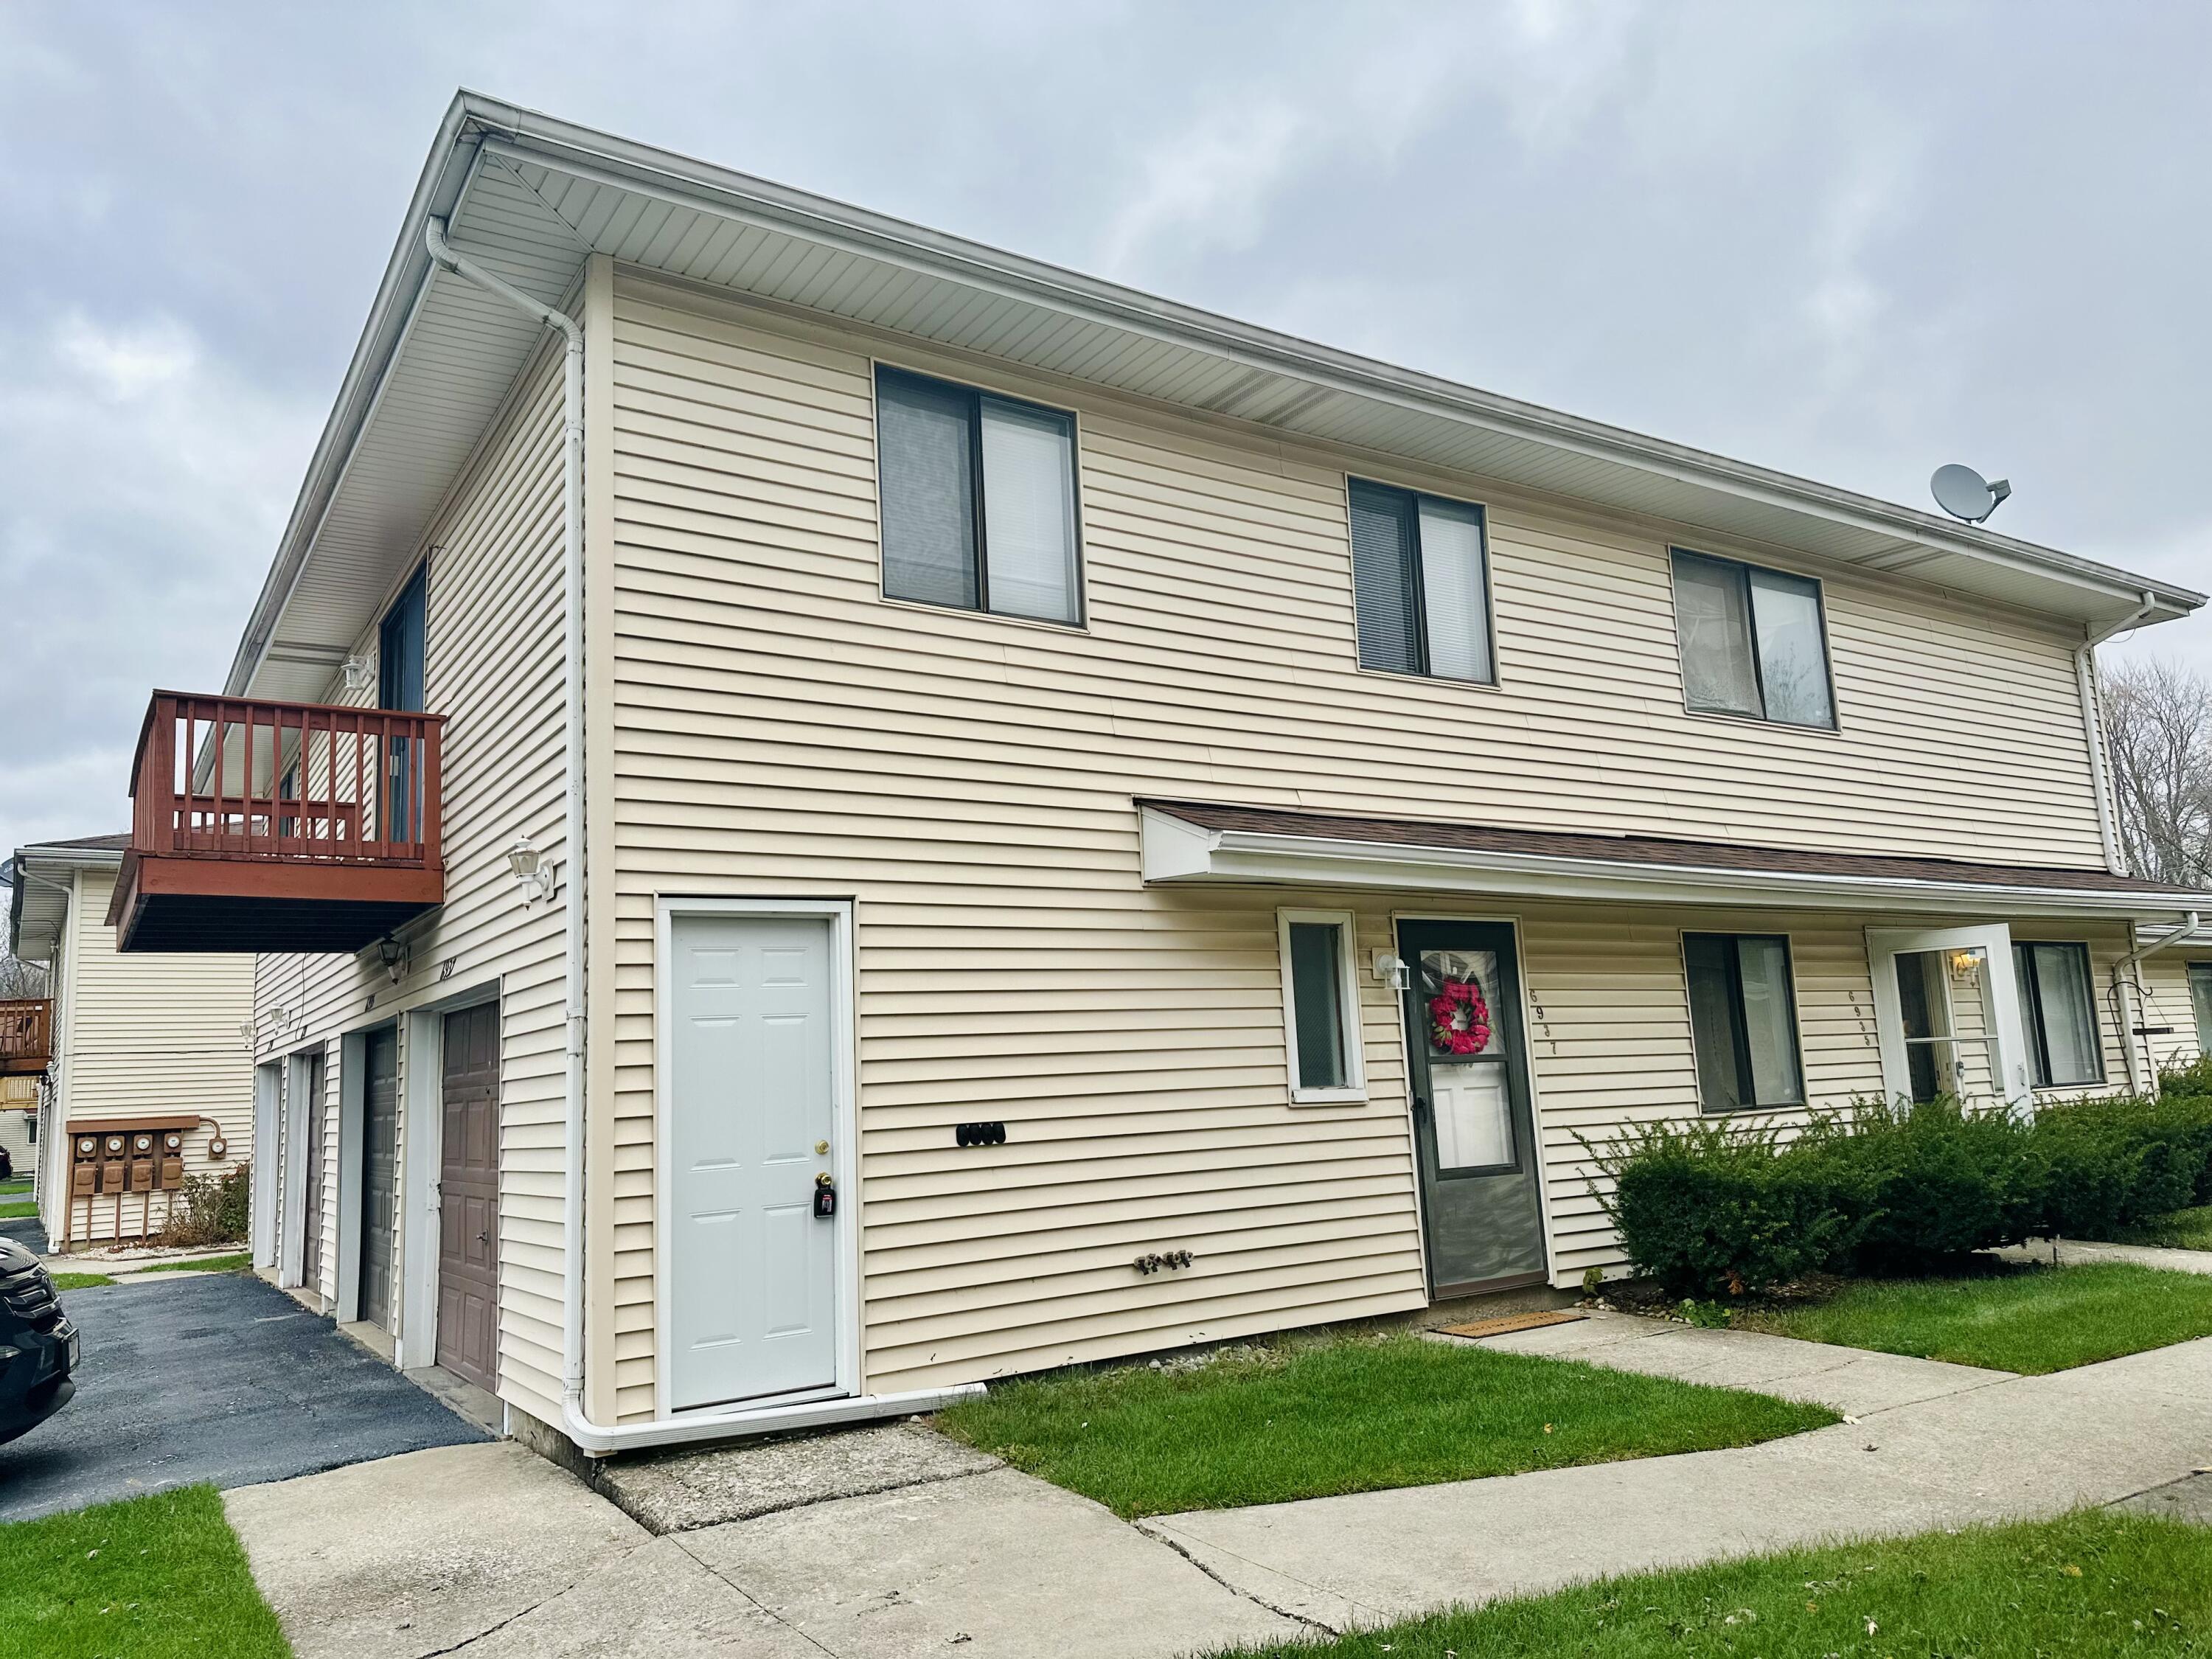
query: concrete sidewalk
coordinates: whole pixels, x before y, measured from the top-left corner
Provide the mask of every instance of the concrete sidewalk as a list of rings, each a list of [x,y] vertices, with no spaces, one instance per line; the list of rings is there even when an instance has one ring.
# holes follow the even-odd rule
[[[1601,1316],[1589,1322],[1490,1340],[1492,1346],[1822,1401],[1856,1420],[1763,1445],[1259,1507],[1158,1517],[1139,1524],[1240,1592],[1284,1614],[1341,1631],[1464,1602],[1540,1592],[1608,1573],[1685,1565],[1849,1535],[1896,1534],[1979,1522],[2048,1516],[2084,1505],[2117,1503],[2184,1480],[2212,1461],[2212,1338],[2042,1377],[2022,1377],[1765,1336]]]
[[[2055,1246],[2060,1263],[2069,1265],[2118,1261],[2158,1269],[2212,1275],[2212,1251],[2112,1243],[2063,1239]],[[2041,1264],[2052,1261],[2053,1242],[2044,1239],[2033,1239],[2021,1245],[2005,1247],[1989,1253],[2008,1261]]]

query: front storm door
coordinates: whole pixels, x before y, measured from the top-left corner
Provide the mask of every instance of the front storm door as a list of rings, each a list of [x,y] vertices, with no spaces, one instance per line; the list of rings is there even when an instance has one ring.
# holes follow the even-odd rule
[[[831,923],[821,917],[679,915],[672,923],[669,1115],[669,1404],[673,1410],[829,1389],[836,1382],[836,1222],[816,1212],[819,1179],[836,1170]]]
[[[485,1003],[447,1015],[443,1021],[441,1163],[439,1193],[440,1246],[435,1363],[489,1391],[497,1390],[500,1011],[497,1003]]]
[[[1540,1152],[1534,1141],[1513,929],[1501,923],[1409,921],[1399,924],[1399,952],[1409,969],[1405,1000],[1413,1099],[1431,1289],[1437,1297],[1542,1275],[1547,1265],[1538,1188]]]
[[[397,1027],[386,1026],[368,1033],[364,1044],[365,1066],[358,1318],[387,1330],[392,1327],[397,1191],[398,1057]]]

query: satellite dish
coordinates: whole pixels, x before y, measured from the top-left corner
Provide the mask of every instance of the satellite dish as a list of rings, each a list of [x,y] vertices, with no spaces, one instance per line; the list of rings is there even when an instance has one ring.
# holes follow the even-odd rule
[[[1973,469],[1956,463],[1941,466],[1930,477],[1930,489],[1938,504],[1947,514],[1969,523],[1981,524],[2013,492],[2008,480],[1986,481]]]

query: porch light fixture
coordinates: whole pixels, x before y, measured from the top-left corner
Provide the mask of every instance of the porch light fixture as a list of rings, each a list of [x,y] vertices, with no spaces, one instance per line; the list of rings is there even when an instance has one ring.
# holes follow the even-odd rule
[[[369,688],[372,679],[371,666],[366,656],[349,655],[342,664],[343,684],[348,691],[362,691]]]
[[[410,955],[408,947],[392,935],[387,934],[377,941],[378,956],[393,983],[398,983],[407,974]]]
[[[1406,989],[1408,981],[1407,965],[1402,959],[1389,950],[1378,949],[1372,953],[1372,971],[1376,981],[1395,990]]]
[[[526,905],[542,899],[550,901],[554,894],[557,866],[555,861],[544,859],[527,834],[520,836],[506,853],[507,863],[520,888]]]

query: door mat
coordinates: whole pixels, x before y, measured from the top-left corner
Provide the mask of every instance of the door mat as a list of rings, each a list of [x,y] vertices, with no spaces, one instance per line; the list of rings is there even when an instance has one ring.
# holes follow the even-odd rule
[[[1578,1322],[1588,1318],[1586,1313],[1572,1310],[1540,1310],[1504,1315],[1439,1328],[1446,1334],[1466,1338],[1484,1338],[1530,1329]]]

